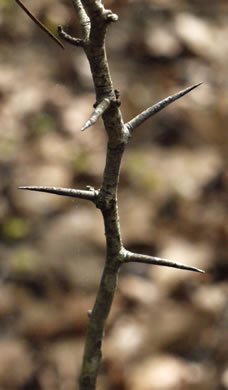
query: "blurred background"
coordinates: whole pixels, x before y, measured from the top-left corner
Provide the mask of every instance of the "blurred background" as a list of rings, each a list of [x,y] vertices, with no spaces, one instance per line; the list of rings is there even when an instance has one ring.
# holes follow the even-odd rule
[[[99,390],[228,390],[228,303],[227,299],[228,199],[227,149],[228,145],[228,1],[146,0],[108,0],[103,3],[119,15],[119,21],[110,27],[107,38],[107,49],[114,86],[120,90],[121,108],[126,121],[165,97],[202,80],[203,85],[152,118],[135,131],[124,156],[119,193],[120,220],[124,244],[130,250],[180,261],[207,270],[205,275],[178,270],[137,264],[124,267],[120,276],[118,289],[107,327],[104,345],[104,357],[98,384]],[[105,243],[101,214],[90,203],[51,195],[17,190],[18,185],[51,185],[85,189],[87,185],[98,188],[101,184],[105,158],[106,135],[101,121],[83,133],[79,130],[92,112],[94,92],[89,69],[83,50],[65,44],[64,52],[28,18],[13,0],[0,0],[0,277],[0,390],[75,390],[75,382],[79,373],[87,322],[87,312],[92,306],[104,263]],[[68,33],[79,36],[79,26],[71,2],[66,0],[23,0],[26,5],[53,33],[60,23]]]

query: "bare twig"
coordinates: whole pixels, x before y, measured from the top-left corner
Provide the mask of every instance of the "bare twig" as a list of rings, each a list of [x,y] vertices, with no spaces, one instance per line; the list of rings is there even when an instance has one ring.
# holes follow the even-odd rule
[[[126,127],[128,128],[131,133],[145,121],[152,116],[163,109],[170,104],[179,99],[193,90],[202,84],[202,82],[195,85],[189,87],[173,95],[169,96],[157,103],[147,109],[138,115],[127,123],[126,122]]]
[[[157,257],[155,257],[139,254],[131,252],[126,250],[125,253],[125,262],[134,262],[150,264],[155,265],[163,266],[180,269],[203,273],[206,272],[198,268],[186,265],[181,263],[168,260]]]
[[[68,34],[63,30],[62,26],[58,26],[57,30],[59,37],[66,41],[67,42],[75,46],[79,46],[80,47],[84,46],[84,42],[83,39],[77,38],[72,36]]]
[[[57,187],[41,186],[20,186],[19,189],[26,190],[41,192],[43,192],[57,195],[66,196],[83,199],[88,200],[92,200],[90,201],[96,202],[98,195],[99,191],[92,189],[85,191],[87,190],[79,190],[68,188]]]
[[[87,41],[89,39],[91,23],[90,24],[90,19],[87,14],[82,4],[81,0],[72,0],[73,4],[75,9],[80,23],[82,36],[83,41]]]
[[[95,124],[99,117],[103,114],[110,104],[111,100],[112,99],[106,98],[104,98],[95,108],[95,109],[91,115],[90,119],[87,121],[81,129],[82,131],[86,130],[86,129],[94,124]]]
[[[41,29],[53,40],[63,49],[65,49],[65,48],[61,41],[46,28],[31,12],[20,0],[15,0],[17,3],[30,18],[38,25],[40,29]]]

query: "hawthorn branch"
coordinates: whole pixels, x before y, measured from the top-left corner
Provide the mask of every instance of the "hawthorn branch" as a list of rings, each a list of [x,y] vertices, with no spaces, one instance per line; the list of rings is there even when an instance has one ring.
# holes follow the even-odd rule
[[[91,115],[90,119],[87,121],[81,129],[82,131],[86,130],[86,129],[94,124],[95,124],[99,117],[103,114],[110,104],[111,100],[108,98],[104,98],[95,108],[95,109]]]
[[[102,343],[106,321],[111,308],[117,285],[118,273],[121,265],[127,262],[135,262],[152,264],[177,268],[199,272],[203,272],[202,270],[182,264],[154,257],[132,253],[124,249],[121,238],[117,198],[120,170],[123,154],[131,132],[144,121],[155,113],[200,85],[198,84],[167,98],[148,109],[125,125],[122,116],[120,109],[119,94],[114,90],[106,56],[105,41],[106,32],[110,23],[118,20],[118,16],[105,9],[101,0],[72,0],[81,25],[82,39],[78,40],[68,35],[59,27],[59,33],[62,38],[77,46],[83,46],[86,55],[89,62],[95,90],[97,106],[91,116],[82,129],[83,130],[94,124],[101,115],[108,138],[106,156],[106,160],[101,188],[97,191],[91,188],[87,191],[53,187],[24,186],[19,189],[45,192],[60,195],[92,200],[103,215],[106,241],[106,256],[104,269],[94,306],[89,316],[83,359],[79,381],[79,390],[95,390],[98,372],[102,355]]]
[[[193,90],[198,87],[202,84],[202,82],[197,84],[196,84],[185,89],[173,95],[169,96],[157,103],[147,109],[138,115],[127,123],[126,122],[126,126],[130,132],[131,133],[145,121],[166,107],[170,104],[179,99]]]
[[[114,90],[108,65],[105,46],[105,35],[110,21],[117,19],[111,11],[106,11],[101,1],[87,0],[81,0],[91,21],[91,28],[89,38],[84,47],[87,58],[89,62],[94,84],[97,102],[101,102],[105,99],[117,104],[109,104],[102,114],[105,129],[108,137],[108,141],[105,166],[103,180],[96,205],[101,211],[103,216],[105,229],[106,245],[106,257],[104,270],[98,290],[94,306],[89,317],[88,325],[82,364],[79,381],[79,390],[96,390],[96,381],[102,355],[102,343],[106,321],[111,308],[117,285],[118,272],[121,265],[121,258],[122,242],[120,232],[117,198],[117,193],[121,161],[128,138],[128,132],[125,128],[121,112],[119,108],[119,103]]]
[[[39,192],[43,192],[52,194],[77,198],[93,201],[95,204],[98,197],[99,191],[95,191],[97,190],[91,188],[90,190],[79,190],[75,189],[58,187],[40,186],[21,186],[17,189],[26,190]]]
[[[146,255],[134,253],[129,251],[125,250],[125,262],[129,263],[130,262],[146,263],[147,264],[163,266],[180,269],[185,270],[193,271],[203,273],[206,272],[198,268],[190,266],[177,262],[157,257],[154,257]]]

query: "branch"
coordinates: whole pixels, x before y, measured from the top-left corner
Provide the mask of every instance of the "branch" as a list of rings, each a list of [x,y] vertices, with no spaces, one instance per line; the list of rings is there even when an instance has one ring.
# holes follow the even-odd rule
[[[81,0],[72,0],[77,15],[80,23],[81,28],[82,36],[83,41],[88,41],[90,33],[91,23],[90,24],[90,19],[87,14],[82,4]]]
[[[169,96],[157,103],[147,109],[138,115],[127,123],[126,122],[126,127],[128,128],[131,133],[145,121],[152,116],[163,109],[170,104],[179,99],[193,90],[202,84],[202,82],[197,84],[196,84],[185,89],[173,95]]]
[[[204,273],[206,272],[202,270],[195,267],[189,266],[178,262],[174,262],[169,260],[156,257],[149,256],[135,253],[125,250],[125,262],[136,262],[149,264],[169,267],[197,272]]]
[[[77,38],[74,37],[68,34],[63,30],[62,26],[58,26],[57,30],[59,37],[66,41],[67,42],[75,46],[82,47],[84,46],[84,42],[83,39]]]
[[[19,186],[18,189],[34,191],[41,192],[43,192],[57,195],[66,196],[83,199],[88,200],[90,200],[96,203],[96,202],[99,192],[89,186],[90,190],[84,191],[86,190],[79,190],[68,188],[55,187],[43,186]]]
[[[111,99],[109,98],[104,98],[95,108],[95,109],[91,115],[90,119],[87,121],[81,129],[82,131],[86,130],[86,129],[94,124],[95,124],[98,119],[105,111],[109,106],[111,101]]]
[[[117,285],[119,269],[121,264],[115,257],[111,257],[110,262],[106,261],[105,264],[103,273],[97,294],[94,306],[91,312],[90,312],[85,345],[83,360],[79,382],[79,390],[96,390],[96,381],[102,355],[102,345],[105,329],[105,323],[110,311]]]
[[[56,38],[56,36],[51,33],[36,17],[30,12],[28,8],[26,8],[24,4],[22,4],[20,0],[15,0],[16,2],[29,17],[38,25],[40,29],[41,29],[53,40],[63,49],[65,49],[64,45],[61,42],[61,41]]]

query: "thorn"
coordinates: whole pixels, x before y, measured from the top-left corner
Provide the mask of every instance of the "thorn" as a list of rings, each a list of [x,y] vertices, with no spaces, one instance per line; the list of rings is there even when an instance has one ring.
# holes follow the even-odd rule
[[[125,256],[126,262],[135,262],[148,264],[155,265],[163,266],[180,269],[192,271],[201,273],[205,273],[205,271],[195,267],[186,265],[181,263],[161,258],[145,255],[129,252],[131,251],[126,250],[125,252]]]
[[[81,131],[84,131],[85,130],[94,124],[95,122],[94,123],[89,119],[83,126],[81,129]]]
[[[34,191],[48,193],[63,196],[67,196],[77,198],[89,200],[96,201],[97,195],[98,195],[98,191],[94,190],[86,190],[88,191],[68,188],[57,187],[41,186],[21,186],[17,189]]]
[[[127,123],[126,124],[127,127],[132,134],[132,131],[138,127],[145,121],[152,116],[166,107],[170,104],[179,99],[204,83],[201,82],[182,90],[175,94],[167,97],[150,107],[138,115]]]
[[[106,110],[109,106],[111,102],[111,99],[109,98],[104,98],[100,103],[96,105],[94,110],[89,119],[83,126],[81,129],[81,131],[83,131],[87,129],[89,127],[96,123],[99,118]]]

